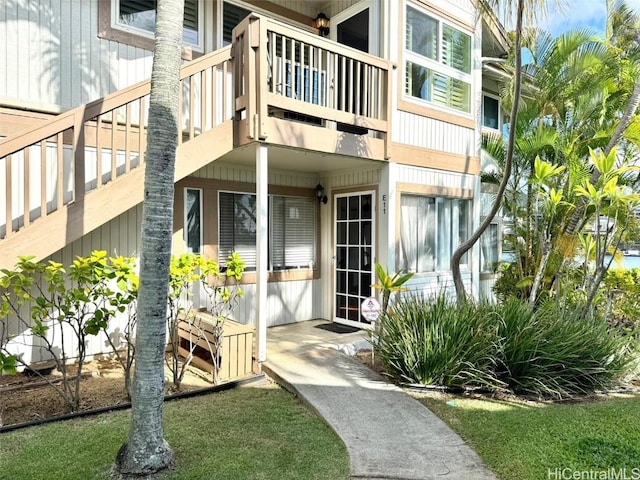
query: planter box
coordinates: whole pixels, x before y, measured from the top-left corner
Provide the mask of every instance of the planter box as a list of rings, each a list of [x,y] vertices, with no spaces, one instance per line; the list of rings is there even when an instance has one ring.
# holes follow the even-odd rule
[[[240,324],[230,320],[226,320],[223,326],[222,353],[216,361],[219,367],[219,377],[221,381],[227,381],[244,378],[254,373],[253,350],[254,334],[255,330],[254,326]],[[198,312],[191,323],[181,319],[178,325],[178,334],[180,339],[179,354],[186,358],[189,354],[190,345],[196,345],[194,350],[192,364],[211,374],[213,380],[214,360],[211,355],[211,343],[214,339],[212,318],[208,313]],[[198,339],[199,330],[203,331]]]

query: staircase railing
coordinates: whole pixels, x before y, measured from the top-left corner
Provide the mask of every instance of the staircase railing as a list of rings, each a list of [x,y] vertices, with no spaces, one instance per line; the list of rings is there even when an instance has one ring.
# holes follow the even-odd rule
[[[51,215],[68,204],[81,201],[87,193],[99,189],[143,164],[146,147],[146,132],[150,84],[147,80],[66,112],[48,122],[12,136],[0,142],[0,187],[6,191],[0,197],[4,204],[0,210],[0,238],[7,238],[38,220]],[[185,142],[233,118],[231,48],[227,47],[188,63],[181,70],[182,95],[179,124],[179,143]]]

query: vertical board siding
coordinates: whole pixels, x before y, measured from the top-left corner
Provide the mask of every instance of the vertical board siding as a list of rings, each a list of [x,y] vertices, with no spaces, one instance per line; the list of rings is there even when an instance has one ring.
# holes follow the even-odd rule
[[[303,0],[270,0],[270,2],[277,5],[313,18],[315,18],[316,14],[320,11],[315,3]]]
[[[479,296],[480,300],[488,301],[493,303],[497,300],[493,291],[493,286],[494,288],[496,282],[496,278],[491,278],[489,279],[481,279],[479,282]]]
[[[5,97],[32,107],[37,106],[44,108],[60,107],[67,109],[96,99],[149,77],[151,68],[152,52],[98,38],[98,0],[51,0],[44,2],[25,0],[13,0],[9,2],[0,2],[0,97]]]
[[[53,261],[61,263],[65,266],[70,265],[77,256],[87,256],[94,250],[106,250],[109,255],[137,256],[139,250],[140,234],[140,225],[142,213],[142,205],[140,204],[107,223],[94,231],[73,242],[43,261],[44,262]],[[18,322],[9,323],[9,330],[12,335],[16,335],[9,343],[7,348],[13,353],[22,354],[26,363],[48,360],[48,354],[44,348],[33,345],[34,340],[28,331],[20,331]],[[89,336],[87,340],[87,351],[89,355],[107,354],[111,351],[102,332],[96,336]],[[109,331],[115,339],[124,331],[126,324],[126,315],[120,315],[111,322]],[[74,357],[77,350],[75,342],[75,336],[69,331],[65,331],[65,347],[69,356]],[[61,338],[60,329],[51,327],[48,338],[55,343]]]
[[[474,190],[476,186],[477,177],[473,175],[451,172],[447,172],[418,167],[414,167],[405,165],[398,165],[398,176],[397,181],[401,183],[405,183],[427,185],[433,186]]]
[[[339,13],[354,5],[361,0],[332,0],[326,4],[324,12],[330,18]]]
[[[414,294],[422,296],[426,298],[435,298],[442,295],[448,298],[455,299],[455,289],[451,272],[436,272],[432,274],[417,274],[405,284],[408,294]],[[470,292],[472,289],[472,281],[470,272],[467,270],[461,272],[464,286],[466,291]]]
[[[320,305],[317,301],[320,289],[320,280],[303,280],[301,281],[277,282],[269,282],[267,292],[267,326],[270,327],[285,324],[310,320],[321,317]],[[256,284],[246,284],[241,286],[245,294],[229,317],[236,322],[255,326],[255,306]],[[200,296],[201,300],[206,298],[201,291]]]
[[[393,114],[393,125],[392,134],[394,142],[461,155],[477,156],[478,152],[474,142],[475,130],[434,119],[406,112],[395,110]]]
[[[233,182],[238,182],[256,184],[256,175],[255,168],[241,168],[218,160],[193,173],[192,177],[214,180],[219,180]],[[314,188],[318,183],[318,176],[302,173],[280,171],[270,170],[268,176],[268,184],[273,185],[306,188]]]
[[[340,172],[328,177],[331,188],[336,189],[367,185],[378,185],[381,180],[381,170],[380,166],[375,168],[369,168],[356,170],[348,172]]]

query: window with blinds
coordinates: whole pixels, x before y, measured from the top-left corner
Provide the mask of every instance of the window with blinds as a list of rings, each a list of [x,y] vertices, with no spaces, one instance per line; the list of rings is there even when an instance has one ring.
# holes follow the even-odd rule
[[[223,7],[223,47],[232,44],[232,31],[245,17],[251,13],[250,11],[236,5],[224,2]]]
[[[438,105],[467,113],[471,113],[471,36],[429,15],[417,8],[407,5],[406,11],[405,50],[405,94]]]
[[[269,270],[313,269],[315,265],[316,243],[316,204],[313,198],[292,197],[269,195]],[[250,194],[220,192],[219,197],[219,264],[224,266],[229,255],[234,251],[238,253],[245,263],[248,270],[256,270],[256,196]]]
[[[314,269],[316,247],[315,243],[316,235],[316,201],[311,198],[306,198],[271,196],[270,201],[270,264],[272,270],[279,270],[303,268]]]
[[[155,16],[157,0],[113,0],[116,7],[116,23],[129,29],[131,28],[153,34],[155,31]],[[184,4],[183,33],[183,38],[186,43],[197,46],[201,44],[200,37],[200,28],[199,23],[201,6],[199,0],[185,0]]]
[[[247,270],[256,270],[256,196],[251,194],[233,193],[219,193],[219,262],[222,267],[231,253],[237,252],[245,263]]]

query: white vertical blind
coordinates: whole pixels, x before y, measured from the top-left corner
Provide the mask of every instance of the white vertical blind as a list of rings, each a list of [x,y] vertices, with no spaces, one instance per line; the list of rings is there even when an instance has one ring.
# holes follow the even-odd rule
[[[462,238],[465,241],[469,231],[470,213],[470,206],[468,200],[449,198],[438,198],[419,195],[401,194],[400,269],[408,271],[417,272],[446,271],[450,270],[450,257]],[[466,255],[462,263],[466,262]]]

